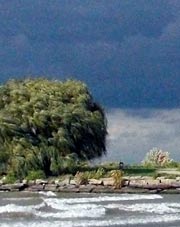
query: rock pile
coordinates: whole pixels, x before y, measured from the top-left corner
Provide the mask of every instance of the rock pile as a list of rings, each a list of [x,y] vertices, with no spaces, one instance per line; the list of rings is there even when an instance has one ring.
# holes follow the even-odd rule
[[[80,184],[76,182],[76,180],[69,178],[64,179],[63,181],[59,179],[53,180],[46,180],[38,179],[34,181],[29,181],[23,180],[22,183],[5,184],[0,180],[0,191],[28,191],[32,192],[41,191],[66,192],[86,192],[91,193],[89,192],[100,193],[129,193],[180,193],[180,178],[173,179],[169,179],[161,178],[154,179],[150,177],[128,177],[124,178],[123,184],[122,188],[118,189],[114,188],[114,181],[112,177],[108,178],[94,179],[89,179],[87,184]]]

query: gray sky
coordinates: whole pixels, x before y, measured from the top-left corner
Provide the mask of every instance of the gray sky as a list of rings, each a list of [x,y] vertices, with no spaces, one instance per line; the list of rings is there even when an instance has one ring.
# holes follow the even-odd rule
[[[180,109],[162,110],[153,109],[135,110],[131,110],[113,109],[108,112],[108,131],[109,135],[107,140],[108,148],[107,156],[100,161],[108,160],[115,161],[121,160],[127,163],[134,162],[140,162],[144,158],[146,153],[151,149],[155,147],[159,148],[170,153],[170,157],[176,160],[180,160],[179,151],[180,153]]]

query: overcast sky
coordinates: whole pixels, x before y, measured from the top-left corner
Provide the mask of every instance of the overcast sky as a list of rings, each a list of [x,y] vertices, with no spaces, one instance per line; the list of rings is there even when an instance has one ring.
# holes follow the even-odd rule
[[[171,149],[173,154],[179,154],[176,145],[180,147],[178,141],[174,141],[171,147],[165,138],[173,136],[173,132],[180,133],[174,127],[180,126],[180,121],[178,120],[170,125],[150,113],[159,110],[160,116],[163,112],[170,118],[173,110],[173,114],[179,114],[180,100],[180,0],[54,0],[0,0],[0,81],[4,82],[10,78],[19,78],[41,76],[57,79],[76,78],[87,83],[93,95],[109,112],[108,116],[109,122],[109,141],[112,158],[118,145],[113,140],[118,140],[122,147],[121,154],[130,148],[134,155],[128,159],[137,159],[137,150],[141,154],[143,147],[145,151],[154,145],[161,145],[165,142],[164,148]],[[144,135],[138,132],[143,129],[144,133],[151,136],[147,141],[141,141]],[[140,141],[134,144],[130,137],[134,133],[133,139]],[[130,116],[125,109],[135,110]],[[148,116],[139,115],[139,113],[149,112]],[[114,139],[113,130],[119,133]],[[122,127],[116,125],[117,121]],[[118,126],[115,130],[113,124]],[[169,134],[165,133],[167,128]]]
[[[169,152],[172,159],[180,161],[180,109],[162,110],[153,109],[149,110],[130,110],[114,109],[108,112],[108,122],[109,126],[108,128],[109,134],[107,142],[108,148],[107,156],[101,160],[110,160],[114,161],[121,160],[127,163],[135,162],[134,163],[140,162],[144,159],[145,155],[148,151],[154,147],[156,147]]]

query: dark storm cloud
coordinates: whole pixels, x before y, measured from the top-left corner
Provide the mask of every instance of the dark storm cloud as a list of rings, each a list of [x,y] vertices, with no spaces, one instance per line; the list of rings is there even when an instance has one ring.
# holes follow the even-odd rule
[[[40,75],[51,76],[54,78],[66,78],[69,76],[86,81],[97,99],[105,105],[109,107],[113,106],[130,107],[134,108],[143,107],[176,107],[180,106],[180,79],[179,75],[180,49],[180,0],[131,0],[125,1],[114,0],[110,1],[106,0],[97,1],[93,0],[51,0],[32,0],[28,1],[16,0],[1,0],[0,5],[0,78],[2,82],[13,77],[21,77],[25,75]]]

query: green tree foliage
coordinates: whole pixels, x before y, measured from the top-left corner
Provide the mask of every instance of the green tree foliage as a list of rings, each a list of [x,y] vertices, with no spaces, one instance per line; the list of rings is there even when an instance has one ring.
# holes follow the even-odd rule
[[[106,133],[106,119],[103,110],[98,104],[94,102],[92,97],[88,90],[86,85],[78,81],[68,80],[64,82],[52,81],[40,78],[41,79],[27,79],[19,81],[13,80],[8,82],[0,87],[0,171],[7,173],[10,171],[19,177],[27,176],[29,171],[43,170],[46,176],[53,174],[58,174],[66,168],[71,168],[79,160],[89,160],[102,155],[106,150],[105,143]]]

